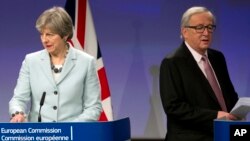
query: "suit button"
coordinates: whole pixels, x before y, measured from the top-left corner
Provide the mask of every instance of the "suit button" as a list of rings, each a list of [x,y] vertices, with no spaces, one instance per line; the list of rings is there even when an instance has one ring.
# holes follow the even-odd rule
[[[54,91],[54,95],[57,95],[59,93],[56,91]]]
[[[53,109],[56,110],[57,110],[57,106],[53,106]]]

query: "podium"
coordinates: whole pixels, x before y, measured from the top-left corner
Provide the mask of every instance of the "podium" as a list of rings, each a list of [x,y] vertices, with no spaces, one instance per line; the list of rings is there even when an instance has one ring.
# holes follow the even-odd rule
[[[218,120],[214,120],[214,141],[249,141],[250,139],[250,122],[246,121],[230,121]]]
[[[123,141],[130,140],[130,122],[129,118],[126,118],[118,120],[105,122],[66,122],[44,123],[0,123],[0,140],[6,140],[17,141],[21,140],[30,141]]]

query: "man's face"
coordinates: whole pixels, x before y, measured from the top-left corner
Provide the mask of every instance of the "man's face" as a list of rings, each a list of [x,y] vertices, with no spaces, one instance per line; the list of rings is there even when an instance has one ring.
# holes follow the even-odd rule
[[[210,27],[214,24],[213,21],[212,17],[209,13],[205,12],[201,13],[198,13],[191,16],[189,23],[189,27],[183,27],[182,30],[182,34],[184,38],[185,41],[195,50],[199,53],[202,54],[204,54],[207,49],[210,46],[212,38],[212,34],[211,30],[207,29]],[[209,26],[208,28],[204,28],[204,26]]]

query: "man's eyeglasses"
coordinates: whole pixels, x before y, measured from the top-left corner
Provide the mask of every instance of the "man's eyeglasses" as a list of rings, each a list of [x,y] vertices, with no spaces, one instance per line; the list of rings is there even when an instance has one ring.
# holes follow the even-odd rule
[[[205,26],[203,25],[200,25],[196,26],[185,26],[186,28],[190,28],[195,29],[197,33],[203,33],[206,28],[208,32],[213,33],[216,28],[216,25],[209,25]]]

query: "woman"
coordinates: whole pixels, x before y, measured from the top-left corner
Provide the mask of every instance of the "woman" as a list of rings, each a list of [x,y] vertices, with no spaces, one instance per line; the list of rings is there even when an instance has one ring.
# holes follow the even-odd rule
[[[59,7],[54,7],[43,12],[36,21],[36,27],[40,34],[42,44],[45,49],[37,52],[26,55],[22,65],[16,87],[12,98],[9,103],[9,111],[11,115],[11,122],[22,122],[26,121],[33,122],[40,120],[43,122],[49,122],[72,121],[78,122],[81,121],[94,121],[98,120],[102,109],[100,99],[100,86],[95,67],[95,59],[91,56],[70,46],[67,41],[71,39],[73,35],[73,26],[71,18],[63,8]],[[26,110],[29,103],[31,103],[29,112],[26,114]],[[43,94],[45,97],[41,98]]]

